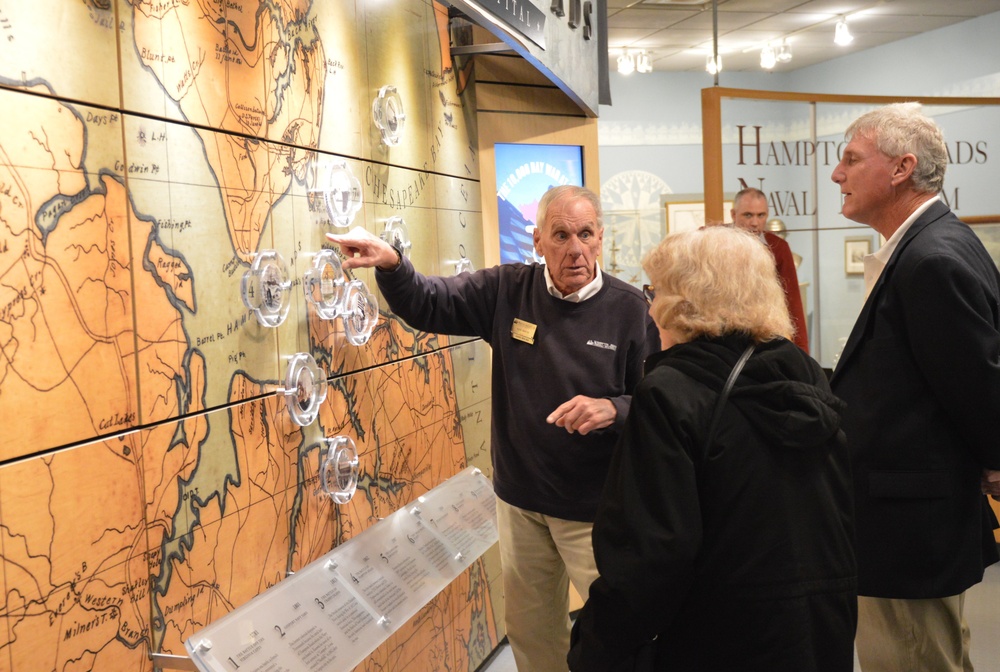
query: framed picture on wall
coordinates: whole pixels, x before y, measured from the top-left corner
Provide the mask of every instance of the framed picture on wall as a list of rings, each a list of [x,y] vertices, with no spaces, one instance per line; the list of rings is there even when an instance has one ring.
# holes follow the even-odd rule
[[[695,230],[705,225],[705,209],[703,201],[680,201],[665,203],[667,219],[667,234]],[[730,221],[729,213],[732,208],[732,201],[726,201],[723,205],[726,216],[726,223]]]
[[[870,236],[864,237],[851,237],[845,239],[845,273],[848,275],[864,275],[864,257],[872,252],[872,240]]]

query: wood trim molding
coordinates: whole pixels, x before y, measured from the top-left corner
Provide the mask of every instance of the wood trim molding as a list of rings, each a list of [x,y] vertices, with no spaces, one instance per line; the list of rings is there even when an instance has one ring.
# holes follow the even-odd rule
[[[900,102],[918,102],[925,105],[991,106],[1000,104],[1000,97],[940,97],[918,96],[875,96],[772,91],[718,87],[702,88],[703,175],[706,220],[722,221],[724,217],[723,206],[723,152],[721,110],[722,99],[738,99],[769,100],[779,102],[794,102],[847,104],[854,103],[881,105]]]

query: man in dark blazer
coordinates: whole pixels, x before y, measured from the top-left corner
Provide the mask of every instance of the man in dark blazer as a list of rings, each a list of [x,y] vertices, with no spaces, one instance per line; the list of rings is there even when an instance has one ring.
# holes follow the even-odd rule
[[[939,199],[948,157],[942,134],[916,103],[889,105],[861,116],[846,131],[847,145],[831,179],[841,187],[843,216],[871,227],[886,239],[885,246],[864,260],[868,296],[831,379],[833,391],[848,404],[844,425],[851,451],[855,493],[860,616],[855,644],[862,670],[903,672],[969,670],[969,633],[963,617],[964,591],[982,580],[985,567],[999,560],[993,532],[996,522],[983,492],[996,493],[996,470],[1000,470],[1000,273],[976,235]]]

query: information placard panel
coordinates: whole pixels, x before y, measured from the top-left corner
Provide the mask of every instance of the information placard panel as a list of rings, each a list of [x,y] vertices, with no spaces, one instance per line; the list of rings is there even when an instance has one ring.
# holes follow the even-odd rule
[[[196,666],[203,672],[327,672],[353,668],[486,551],[497,539],[495,496],[490,481],[476,468],[471,466],[370,528],[190,637],[184,644]]]

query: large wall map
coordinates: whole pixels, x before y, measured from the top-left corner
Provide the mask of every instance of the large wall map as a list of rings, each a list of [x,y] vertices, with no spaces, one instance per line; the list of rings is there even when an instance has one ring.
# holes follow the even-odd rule
[[[34,0],[0,5],[0,315],[0,670],[152,671],[151,653],[184,654],[183,640],[470,464],[489,470],[489,352],[482,342],[414,331],[380,305],[380,322],[366,344],[348,344],[340,322],[321,319],[302,297],[300,279],[330,228],[311,214],[307,193],[319,162],[342,161],[360,181],[363,205],[354,222],[378,234],[391,216],[404,217],[418,270],[449,274],[460,257],[482,266],[483,250],[472,89],[448,53],[447,9],[431,2],[396,0],[385,3],[301,0]],[[475,670],[503,635],[496,554],[491,552],[469,569],[359,667],[366,670]],[[240,300],[240,281],[258,251],[276,249],[289,263],[294,298],[288,318],[277,328],[262,327]],[[288,356],[308,351],[328,376],[329,393],[313,425],[292,423],[281,390]],[[317,480],[321,438],[348,435],[360,449],[361,475],[356,497],[339,507],[321,493]],[[371,120],[372,100],[381,86],[395,85],[407,113],[401,143],[387,147]],[[375,290],[370,273],[355,275]]]

